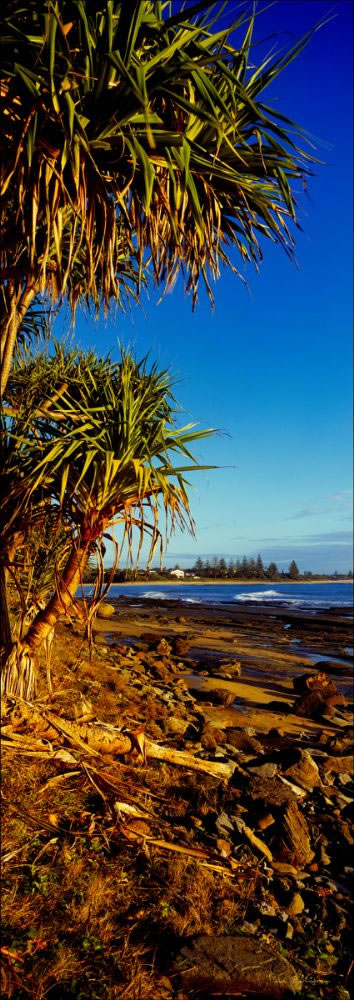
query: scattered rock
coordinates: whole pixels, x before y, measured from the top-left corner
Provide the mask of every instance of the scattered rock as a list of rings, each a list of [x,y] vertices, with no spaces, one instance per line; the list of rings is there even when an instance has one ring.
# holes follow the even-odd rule
[[[172,648],[172,647],[167,641],[165,638],[161,638],[159,642],[156,645],[156,652],[164,656],[169,656],[171,652]]]
[[[304,900],[301,895],[297,891],[293,895],[291,900],[286,909],[289,916],[295,916],[300,914],[304,910],[305,906]]]
[[[326,842],[326,845],[323,842],[320,846],[320,856],[321,864],[327,866],[331,863],[331,859],[326,850],[326,847],[327,845],[328,847],[328,842]]]
[[[299,870],[292,865],[284,862],[273,861],[272,866],[275,871],[279,874],[286,875],[288,874],[294,876],[298,876]]]
[[[235,676],[241,676],[241,662],[233,660],[222,660],[219,664],[219,669],[221,673],[226,672],[234,677]]]
[[[202,744],[205,749],[215,750],[219,744],[222,744],[226,742],[226,737],[225,733],[217,728],[207,724],[202,730],[200,739]]]
[[[231,854],[232,848],[230,841],[221,838],[217,838],[216,845],[218,850],[223,857],[227,857]]]
[[[329,679],[326,674],[322,672],[318,672],[317,674],[305,674],[294,677],[293,682],[294,691],[299,694],[305,694],[312,691],[319,691],[327,701],[329,697],[337,694],[337,688],[334,682]]]
[[[305,797],[307,793],[305,789],[300,788],[299,784],[295,784],[288,779],[283,776],[279,774],[279,781],[288,787],[295,794],[296,800],[301,799]]]
[[[312,691],[310,694],[299,697],[293,705],[293,710],[294,714],[315,719],[320,718],[325,714],[328,709],[328,704],[322,693],[318,691]]]
[[[99,607],[97,613],[97,617],[102,618],[110,618],[114,616],[115,612],[115,608],[112,604],[106,603],[102,603]]]
[[[348,663],[339,663],[335,660],[324,660],[322,661],[318,661],[316,665],[318,670],[344,675],[342,674],[352,676],[353,666]]]
[[[336,753],[341,754],[347,750],[352,749],[354,741],[354,730],[352,726],[346,726],[339,735],[332,736],[329,740],[327,737],[326,743],[329,748]]]
[[[278,770],[277,764],[269,762],[263,764],[254,766],[254,763],[249,763],[249,768],[251,773],[262,777],[269,778],[273,778],[276,774]]]
[[[175,655],[180,656],[184,656],[188,653],[190,646],[189,642],[185,639],[181,637],[177,637],[173,642],[172,648]]]
[[[139,659],[135,660],[132,666],[132,671],[134,674],[143,675],[145,674],[145,667],[143,663]]]
[[[170,716],[167,721],[167,731],[175,735],[183,736],[186,732],[189,727],[189,723],[188,720],[183,720],[174,716]]]
[[[266,813],[266,814],[260,817],[257,822],[257,829],[262,830],[266,829],[273,824],[274,824],[275,820],[272,814],[270,813]]]
[[[354,845],[354,838],[350,828],[349,823],[342,819],[339,819],[338,824],[338,830],[340,834],[342,839],[344,840],[347,845],[352,846]]]
[[[246,753],[250,752],[256,754],[263,753],[263,748],[261,743],[253,736],[242,730],[227,728],[226,732],[227,734],[227,742],[233,747]]]
[[[267,702],[267,710],[276,713],[281,713],[284,715],[290,714],[292,710],[288,702],[275,700]]]
[[[227,835],[234,832],[234,824],[229,817],[225,812],[221,812],[218,816],[215,823],[216,829],[221,838],[224,838],[225,833]]]
[[[296,792],[288,785],[276,778],[272,779],[259,776],[250,777],[247,783],[247,795],[253,800],[261,800],[267,804],[273,806],[281,806],[288,803],[296,802],[297,798]]]
[[[234,936],[219,937],[199,936],[187,943],[181,950],[175,963],[175,970],[180,973],[183,987],[188,990],[196,989],[210,993],[219,993],[223,995],[246,993],[271,997],[275,1000],[281,1000],[287,992],[296,993],[301,991],[302,983],[296,971],[289,961],[270,949],[267,945],[257,941],[252,935],[239,934]]]
[[[321,781],[318,767],[308,750],[300,750],[298,753],[298,760],[282,771],[285,777],[306,790],[312,791],[314,787],[320,785]]]
[[[300,866],[306,865],[312,861],[314,857],[314,852],[311,847],[310,838],[310,831],[305,817],[300,811],[296,802],[292,801],[286,807],[282,820],[282,825],[280,845],[280,855],[282,860],[287,860]]]
[[[198,702],[206,702],[218,705],[223,705],[226,707],[230,706],[234,700],[235,696],[235,692],[222,689],[213,688],[209,689],[199,688],[193,688],[193,694]]]
[[[353,756],[344,756],[332,757],[328,756],[323,762],[322,766],[324,771],[327,772],[344,773],[350,775],[354,775],[354,760]]]
[[[218,868],[228,870],[241,864],[250,869],[249,880],[259,868],[259,879],[246,902],[251,923],[240,923],[241,933],[223,939],[222,934],[238,924],[223,915],[215,930],[214,918],[190,925],[211,935],[191,943],[192,954],[188,942],[178,958],[184,998],[202,990],[207,994],[281,997],[302,988],[295,969],[287,963],[290,980],[273,973],[279,960],[275,941],[289,939],[293,955],[299,953],[300,968],[310,933],[315,941],[321,937],[332,892],[328,877],[351,878],[351,859],[354,837],[350,822],[354,812],[354,801],[346,797],[353,767],[352,747],[354,728],[348,726],[349,712],[338,712],[339,725],[333,721],[332,705],[340,699],[335,683],[324,672],[303,663],[294,684],[294,709],[289,703],[288,691],[274,684],[272,695],[288,700],[258,705],[259,712],[224,712],[195,703],[199,701],[228,706],[234,699],[233,685],[217,680],[239,678],[242,663],[235,659],[221,659],[209,649],[202,664],[209,688],[202,684],[198,647],[187,656],[192,642],[200,642],[202,634],[189,625],[189,618],[180,618],[180,629],[167,616],[156,620],[157,632],[146,632],[134,647],[124,637],[109,650],[114,671],[100,660],[96,669],[79,665],[78,674],[96,683],[104,697],[106,684],[113,685],[115,700],[123,698],[122,717],[129,699],[127,716],[137,720],[151,739],[169,743],[174,753],[190,749],[190,756],[213,765],[218,757],[232,760],[235,771],[229,784],[214,777],[209,790],[209,779],[181,773],[176,781],[178,796],[171,795],[171,813],[176,821],[176,840],[186,844],[185,834],[196,847],[206,847]],[[274,706],[279,710],[279,727],[268,730],[266,713]],[[284,717],[293,711],[298,715],[321,720],[316,727]],[[144,842],[148,829],[127,825],[128,833]],[[275,665],[280,677],[287,676],[287,652]],[[139,685],[140,711],[130,704],[131,690]],[[193,693],[188,694],[191,674],[200,672]],[[270,660],[259,667],[265,671],[265,686],[268,681]],[[123,628],[127,632],[125,607],[121,609]],[[328,924],[328,940],[334,924],[340,922],[338,917]],[[246,657],[246,648],[240,640],[241,655]],[[246,728],[249,717],[255,727]],[[237,886],[235,905],[239,905]]]

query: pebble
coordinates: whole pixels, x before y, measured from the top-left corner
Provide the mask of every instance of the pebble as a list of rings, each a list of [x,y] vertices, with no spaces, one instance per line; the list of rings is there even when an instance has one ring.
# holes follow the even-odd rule
[[[345,785],[351,782],[352,781],[352,777],[350,774],[346,773],[339,773],[338,775],[338,779],[341,784]],[[328,777],[327,775],[327,779],[328,781]]]
[[[225,812],[221,812],[217,817],[215,825],[218,833],[222,836],[226,833],[234,832],[234,825],[232,821],[229,817]]]
[[[301,895],[297,891],[293,896],[287,908],[287,912],[289,916],[295,916],[302,912],[305,908],[305,904]]]
[[[270,825],[274,824],[275,820],[272,814],[267,812],[264,816],[260,817],[260,818],[257,823],[257,827],[260,831],[261,830],[267,829]]]
[[[297,868],[290,864],[283,862],[277,862],[273,861],[273,868],[277,873],[285,875],[288,874],[295,876],[300,874]]]
[[[261,776],[261,777],[272,778],[276,775],[278,769],[277,764],[271,763],[266,763],[259,766],[255,766],[250,765],[250,771],[254,774]]]
[[[326,851],[325,846],[321,844],[320,853],[320,857],[322,864],[327,865],[331,864],[331,859]]]
[[[336,757],[332,757],[328,756],[326,760],[323,763],[323,768],[325,772],[330,771],[334,772],[345,773],[350,776],[353,774],[354,766],[353,755],[346,755],[348,756]]]
[[[216,845],[218,850],[223,857],[228,857],[231,853],[232,849],[232,845],[229,841],[222,838],[217,838]]]
[[[277,915],[277,912],[274,906],[267,902],[266,900],[262,900],[258,905],[258,909],[260,913],[264,916],[269,916],[273,917]]]
[[[284,776],[302,788],[309,791],[313,791],[314,787],[320,784],[320,777],[318,767],[308,750],[302,750],[300,754],[299,760],[289,767],[284,770]]]

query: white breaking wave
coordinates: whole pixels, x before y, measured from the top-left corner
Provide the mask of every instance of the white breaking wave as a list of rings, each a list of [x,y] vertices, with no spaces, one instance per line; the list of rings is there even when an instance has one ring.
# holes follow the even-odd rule
[[[234,600],[244,602],[248,601],[261,603],[265,600],[273,600],[275,604],[278,601],[285,605],[290,605],[294,607],[309,608],[323,608],[328,606],[328,601],[314,598],[310,599],[304,596],[295,598],[287,593],[271,590],[266,591],[248,592],[244,592],[234,595]],[[341,606],[348,603],[342,600],[338,601],[332,599],[330,603],[333,605],[339,604]]]
[[[246,592],[235,595],[234,598],[235,600],[244,601],[248,600],[261,601],[265,598],[274,597],[278,599],[287,599],[286,595],[284,595],[276,591],[272,590],[266,590],[268,591]]]
[[[141,594],[142,598],[157,599],[164,599],[168,596],[165,592],[154,590],[150,591],[148,591]]]

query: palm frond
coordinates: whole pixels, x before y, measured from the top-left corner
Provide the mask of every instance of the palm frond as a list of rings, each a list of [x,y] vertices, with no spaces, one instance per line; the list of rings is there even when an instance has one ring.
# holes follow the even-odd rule
[[[29,516],[29,512],[37,509],[39,519],[54,511],[64,525],[72,525],[72,537],[94,543],[110,525],[120,524],[131,546],[133,528],[150,535],[152,552],[160,537],[158,525],[160,504],[164,508],[171,529],[178,523],[181,528],[193,529],[188,497],[188,482],[184,474],[211,467],[200,465],[193,456],[190,446],[211,435],[212,430],[199,430],[190,424],[178,427],[180,409],[173,396],[173,383],[169,373],[152,365],[148,370],[147,359],[137,362],[125,351],[120,362],[97,358],[93,353],[79,354],[57,344],[35,359],[22,358],[16,365],[9,381],[3,422],[7,441],[7,457],[0,482],[1,501],[0,532],[4,542]]]
[[[156,284],[169,288],[181,267],[195,303],[200,278],[212,296],[210,278],[219,276],[220,264],[228,264],[237,274],[247,260],[259,264],[265,235],[293,255],[294,240],[287,223],[296,221],[293,182],[308,177],[315,156],[304,132],[261,101],[262,93],[310,41],[312,31],[283,54],[275,53],[254,69],[250,59],[254,15],[241,5],[239,13],[222,32],[215,21],[218,8],[210,1],[171,13],[168,6],[144,0],[137,4],[114,0],[107,5],[57,0],[49,5],[35,0],[3,0],[0,17],[2,67],[0,75],[0,185],[2,193],[2,273],[6,287],[28,288],[31,284],[54,299],[67,296],[73,308],[84,300],[98,307],[114,298],[121,301],[138,287],[150,257]]]

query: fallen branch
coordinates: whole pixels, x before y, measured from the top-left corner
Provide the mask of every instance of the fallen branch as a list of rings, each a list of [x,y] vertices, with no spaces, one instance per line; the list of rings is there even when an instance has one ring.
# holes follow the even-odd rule
[[[175,750],[169,747],[163,746],[145,738],[144,744],[146,757],[162,760],[172,764],[193,769],[227,780],[231,778],[235,769],[235,764],[232,762],[222,763],[201,759],[186,751],[181,751]]]
[[[40,732],[41,737],[52,742],[58,734],[76,746],[92,755],[107,754],[117,756],[136,753],[144,759],[149,758],[161,760],[177,766],[190,768],[228,781],[238,766],[233,762],[218,762],[201,759],[186,751],[181,751],[156,743],[145,736],[141,729],[129,732],[103,723],[81,723],[65,720],[58,716],[33,708],[33,712],[26,713],[30,728]],[[21,745],[21,735],[15,732],[12,737]],[[30,746],[25,737],[22,743],[22,748]],[[9,736],[10,726],[6,725],[6,736]]]

